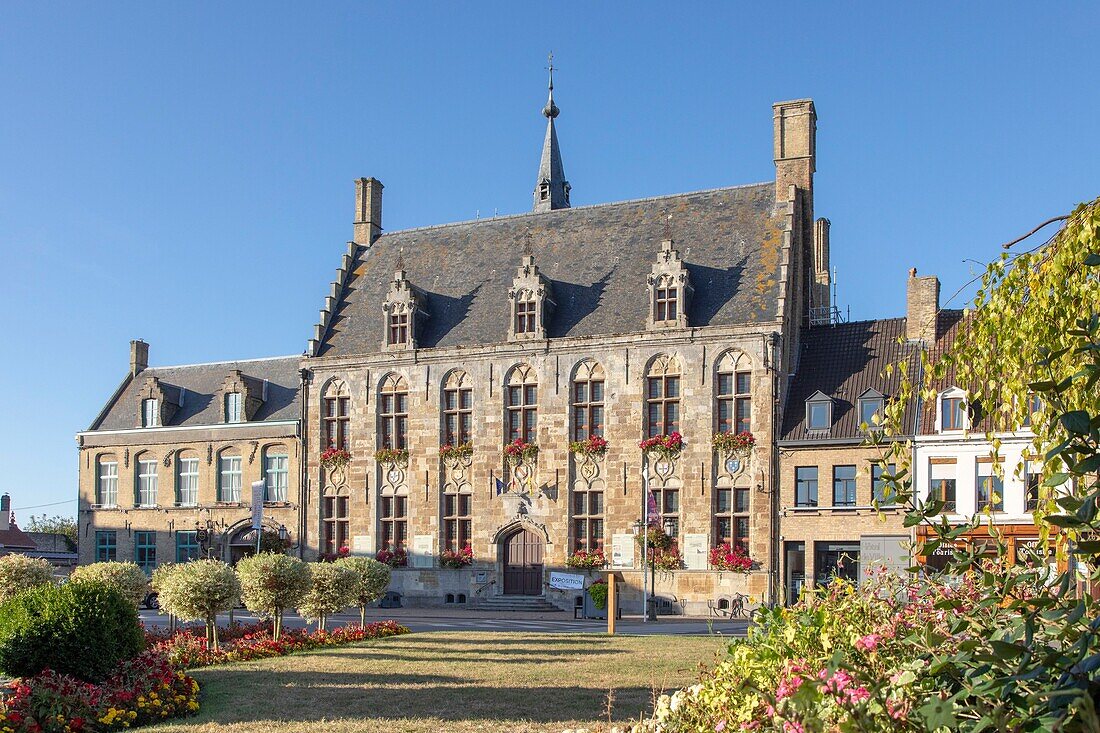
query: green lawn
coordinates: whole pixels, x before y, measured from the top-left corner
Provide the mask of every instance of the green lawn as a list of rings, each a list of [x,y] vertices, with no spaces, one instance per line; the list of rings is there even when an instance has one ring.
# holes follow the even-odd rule
[[[388,731],[403,733],[506,731],[510,733],[559,732],[563,729],[605,719],[609,689],[613,698],[612,717],[616,722],[635,718],[651,709],[655,694],[693,682],[729,641],[720,637],[621,637],[503,633],[440,632],[393,637],[350,647],[194,671],[204,693],[200,714],[179,723],[159,726],[156,731],[179,733],[240,733],[247,730],[268,733],[328,733]]]

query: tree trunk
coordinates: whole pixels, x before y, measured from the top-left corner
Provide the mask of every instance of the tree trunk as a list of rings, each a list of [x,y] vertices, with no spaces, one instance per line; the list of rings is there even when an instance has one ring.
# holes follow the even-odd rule
[[[283,613],[282,609],[275,609],[273,616],[273,640],[278,641],[280,637],[283,617]]]
[[[216,617],[208,617],[206,620],[206,627],[207,645],[208,649],[214,650],[218,650],[218,643],[216,625]]]
[[[366,605],[361,605],[360,608],[360,626],[365,628],[365,617]]]
[[[326,626],[326,615],[328,615],[324,613],[320,613],[318,621],[318,631],[324,631]]]

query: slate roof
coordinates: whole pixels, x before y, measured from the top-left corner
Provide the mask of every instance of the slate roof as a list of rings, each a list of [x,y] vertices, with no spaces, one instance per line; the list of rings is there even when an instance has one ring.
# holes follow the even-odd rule
[[[251,422],[283,420],[295,420],[300,418],[300,383],[299,368],[300,356],[283,357],[179,366],[147,368],[125,383],[117,396],[104,409],[90,427],[88,431],[130,429],[136,427],[138,412],[138,394],[149,377],[157,377],[167,396],[177,401],[181,389],[185,390],[182,404],[167,426],[203,426],[223,424],[223,407],[216,397],[226,378],[232,370],[240,370],[244,377],[260,381],[268,380],[267,400],[257,411]]]
[[[965,325],[964,310],[943,310],[938,314],[937,327],[938,338],[929,353],[929,363],[936,363],[951,349],[959,332]],[[921,405],[920,435],[936,434],[936,412],[937,408],[935,400],[930,400]],[[935,382],[931,386],[938,393],[954,386],[965,388],[965,385],[956,385],[954,369],[948,371],[944,378]],[[972,428],[973,433],[982,431],[990,426],[988,418],[983,418],[982,412],[979,408],[974,415],[978,418]]]
[[[906,359],[909,364],[909,373],[916,379],[919,366],[919,348],[905,342],[906,318],[895,318],[854,322],[809,328],[803,332],[797,372],[790,386],[785,408],[781,440],[832,440],[841,439],[862,440],[865,436],[859,429],[858,398],[869,389],[877,390],[888,399],[898,392],[901,378],[896,370],[889,378],[883,376],[886,365]],[[833,400],[833,422],[829,431],[808,431],[805,424],[805,400],[819,390]],[[904,424],[914,427],[917,413],[914,404],[907,407]]]
[[[778,313],[780,263],[785,207],[777,211],[773,182],[654,198],[489,219],[383,234],[370,248],[359,247],[317,355],[339,356],[379,352],[383,337],[382,305],[400,257],[428,315],[418,335],[418,347],[430,348],[507,342],[510,315],[507,294],[522,258],[528,232],[536,265],[551,283],[557,307],[548,324],[549,338],[645,331],[649,304],[646,280],[664,239],[667,215],[672,215],[671,234],[691,276],[695,292],[688,319],[693,326],[722,325],[774,321]]]

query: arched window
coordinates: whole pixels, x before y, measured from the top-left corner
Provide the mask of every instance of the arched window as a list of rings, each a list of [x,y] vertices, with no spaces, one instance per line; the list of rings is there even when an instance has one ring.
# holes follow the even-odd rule
[[[136,489],[135,504],[140,507],[156,507],[158,497],[158,462],[156,456],[147,452],[139,455],[136,460]]]
[[[517,439],[530,443],[535,442],[537,422],[537,378],[533,369],[524,363],[512,368],[506,381],[506,407],[507,441],[512,442]]]
[[[679,432],[680,380],[680,366],[675,358],[663,355],[653,358],[647,371],[646,417],[646,432],[647,438]]]
[[[346,385],[341,380],[333,380],[324,386],[322,404],[322,449],[333,447],[347,450],[349,446],[350,398]]]
[[[604,436],[604,372],[599,363],[592,361],[584,361],[579,364],[573,380],[571,398],[573,425],[573,441],[582,441],[591,436]]]
[[[228,448],[218,454],[218,502],[237,503],[241,502],[242,482],[242,461],[240,453],[236,449]]]
[[[444,381],[442,405],[443,409],[443,437],[442,444],[456,446],[470,442],[472,431],[472,392],[466,372],[459,370],[451,370]]]
[[[379,447],[389,449],[401,449],[407,447],[406,441],[408,417],[408,389],[404,378],[394,374],[388,374],[380,383],[378,404],[379,430]]]
[[[104,454],[97,459],[97,471],[95,504],[105,507],[117,507],[118,491],[118,465],[117,458],[112,454]]]
[[[199,474],[200,458],[192,451],[181,451],[177,457],[176,487],[176,501],[179,506],[191,507],[199,505]]]
[[[717,432],[726,433],[751,432],[751,365],[746,356],[728,352],[717,361],[715,382],[716,392]]]
[[[265,502],[287,502],[289,494],[289,454],[285,445],[279,444],[265,447],[263,460],[264,474],[266,485]]]
[[[940,394],[938,402],[938,417],[937,422],[938,432],[945,432],[966,430],[970,428],[970,417],[964,391],[956,387],[952,387]]]

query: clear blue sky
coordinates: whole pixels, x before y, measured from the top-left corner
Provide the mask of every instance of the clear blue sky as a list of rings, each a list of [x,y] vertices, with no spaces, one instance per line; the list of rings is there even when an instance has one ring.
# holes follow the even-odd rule
[[[832,259],[839,271],[839,301],[856,319],[900,315],[907,268],[941,275],[945,297],[971,278],[971,262],[995,257],[1000,243],[1100,192],[1097,4],[959,4],[932,16],[923,4],[722,4],[712,9],[666,3],[409,4],[317,3],[67,3],[6,1],[0,5],[0,325],[4,336],[0,373],[0,491],[10,491],[16,508],[70,501],[36,511],[74,513],[78,456],[73,435],[87,426],[126,371],[130,338],[149,340],[153,365],[301,353],[352,228],[354,177],[374,175],[385,183],[384,224],[390,230],[528,210],[544,128],[545,55],[556,54],[559,137],[576,205],[772,180],[771,102],[812,96],[819,112],[816,212],[832,220]]]

